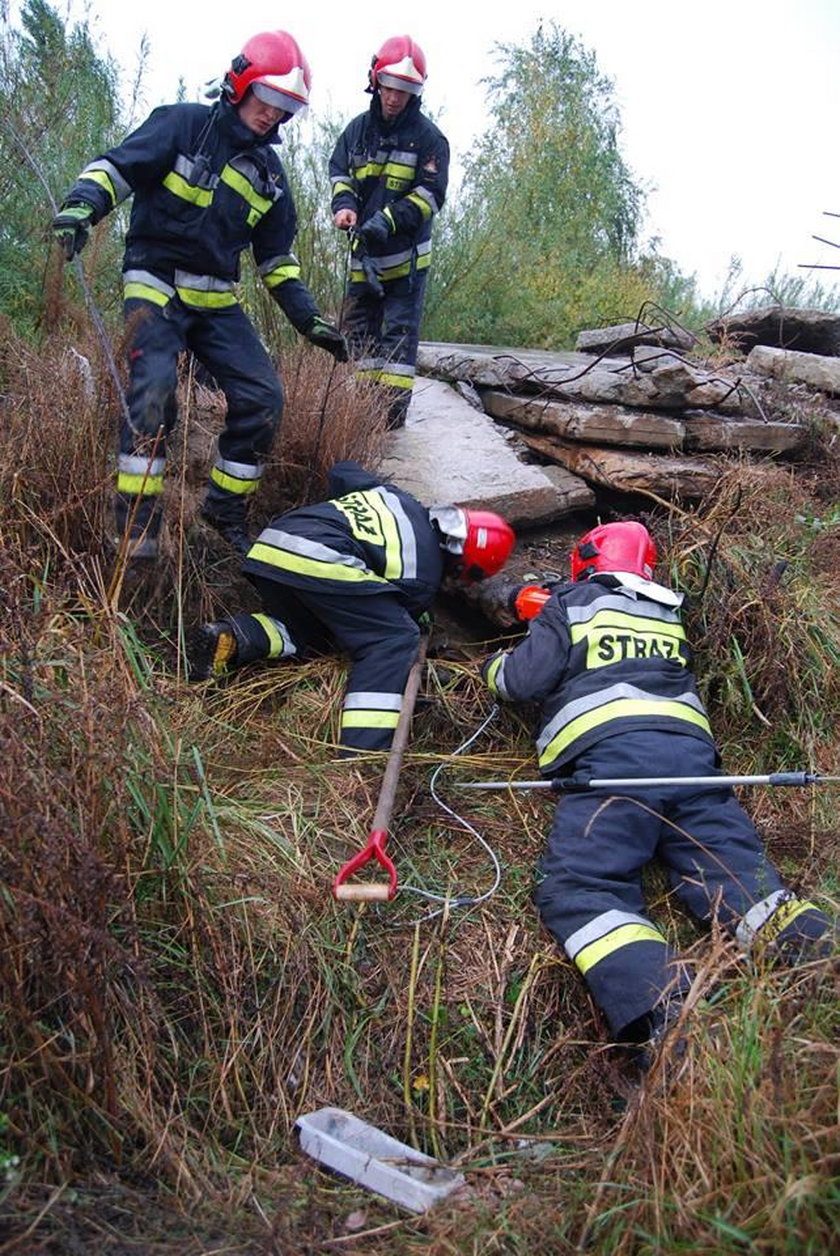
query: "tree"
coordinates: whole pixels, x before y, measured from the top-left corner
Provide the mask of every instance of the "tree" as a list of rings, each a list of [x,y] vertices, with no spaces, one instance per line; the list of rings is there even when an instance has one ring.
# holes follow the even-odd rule
[[[20,29],[13,28],[5,16],[0,31],[0,283],[0,310],[10,317],[20,331],[31,336],[42,314],[45,266],[50,245],[49,224],[58,203],[91,156],[105,150],[122,134],[116,71],[112,61],[96,52],[86,22],[68,30],[54,9],[43,0],[26,0],[20,16]],[[113,275],[117,262],[122,224],[118,213],[99,234],[86,269],[107,276],[113,302]],[[102,266],[95,265],[101,254]]]
[[[553,23],[539,28],[526,46],[497,45],[500,74],[487,80],[490,124],[468,160],[456,206],[448,211],[438,231],[437,264],[427,308],[426,335],[458,341],[563,346],[582,325],[615,317],[632,318],[651,291],[649,277],[657,268],[639,269],[636,256],[644,198],[619,150],[620,120],[611,81],[599,72],[594,54]]]

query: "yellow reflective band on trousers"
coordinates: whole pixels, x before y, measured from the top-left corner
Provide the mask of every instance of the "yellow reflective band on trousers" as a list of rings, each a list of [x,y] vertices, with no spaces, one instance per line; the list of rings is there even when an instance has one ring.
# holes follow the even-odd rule
[[[234,293],[230,291],[209,291],[177,286],[176,291],[184,305],[192,308],[209,309],[227,308],[237,304],[237,299]]]
[[[118,472],[117,479],[117,492],[133,496],[157,496],[163,493],[164,485],[164,476],[148,476],[141,474],[131,474],[123,472]]]
[[[266,634],[269,640],[269,658],[276,658],[283,657],[287,652],[285,639],[278,630],[273,620],[268,616],[262,613],[255,613],[252,618],[257,622]]]
[[[341,720],[341,728],[396,728],[400,713],[396,711],[362,710],[344,710]]]
[[[574,962],[583,976],[597,964],[620,948],[640,942],[655,942],[666,946],[665,939],[654,926],[634,923],[620,926],[609,933],[586,946],[574,956]]]
[[[771,942],[800,915],[807,911],[820,911],[818,905],[808,900],[796,899],[788,899],[779,905],[765,925],[758,931],[758,942],[763,943]]]
[[[322,580],[333,580],[345,583],[367,583],[374,582],[388,585],[389,581],[366,569],[312,558],[280,549],[257,540],[248,553],[249,560],[257,560],[279,569]]]
[[[171,171],[163,180],[164,186],[174,195],[178,198],[201,207],[207,207],[212,203],[213,193],[212,189],[207,189],[192,185],[178,173]]]
[[[124,284],[124,299],[139,299],[151,302],[162,307],[169,303],[170,295],[148,285],[134,281]]]
[[[243,496],[247,496],[255,493],[260,483],[259,478],[244,479],[231,476],[214,466],[210,473],[211,482],[230,493]]]
[[[546,746],[539,756],[540,767],[546,766],[555,760],[577,739],[608,722],[650,716],[677,720],[691,724],[702,729],[711,737],[710,725],[705,715],[684,703],[669,700],[661,701],[626,698],[618,698],[584,713],[564,725]]]

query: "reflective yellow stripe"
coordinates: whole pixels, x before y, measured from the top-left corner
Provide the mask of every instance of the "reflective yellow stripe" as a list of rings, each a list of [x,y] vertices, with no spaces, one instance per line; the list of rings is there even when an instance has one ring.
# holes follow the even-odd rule
[[[269,640],[269,658],[282,657],[286,652],[286,644],[282,636],[277,629],[275,624],[269,616],[261,613],[255,613],[252,617],[262,628]]]
[[[651,716],[671,718],[690,723],[701,728],[711,736],[711,729],[706,716],[685,704],[673,701],[659,701],[618,698],[583,714],[562,727],[543,751],[539,758],[540,766],[545,766],[556,758],[576,739],[607,722],[618,719]]]
[[[135,282],[129,282],[124,285],[124,299],[142,299],[164,307],[170,299],[169,295],[151,286]]]
[[[654,926],[637,924],[627,924],[616,929],[582,949],[575,957],[574,961],[582,975],[586,974],[591,968],[618,949],[637,942],[650,941],[665,945],[665,939]]]
[[[411,270],[411,262],[410,260],[390,268],[383,268],[380,273],[380,280],[388,280],[405,276],[409,274]],[[430,254],[427,253],[417,256],[415,270],[422,270],[429,267],[431,259]]]
[[[408,378],[404,375],[393,374],[383,370],[379,372],[377,383],[392,387],[410,390],[413,386],[413,378]]]
[[[333,186],[333,196],[345,193],[349,193],[355,196],[356,194],[355,189],[353,185],[342,180],[338,180]]]
[[[255,559],[280,569],[320,579],[348,582],[376,582],[388,584],[387,580],[367,570],[342,564],[315,560],[267,545],[257,541],[249,552],[248,559]]]
[[[358,183],[367,178],[379,178],[384,169],[384,163],[367,162],[368,163],[355,169],[353,173]]]
[[[90,181],[103,189],[110,196],[113,206],[117,203],[117,195],[116,190],[111,179],[105,171],[99,170],[88,171],[80,176],[80,181]]]
[[[227,308],[237,304],[237,297],[231,292],[215,292],[182,287],[178,286],[176,290],[184,305],[194,308],[210,309],[219,308]]]
[[[362,494],[371,508],[378,517],[384,539],[385,557],[385,568],[383,574],[386,579],[399,579],[404,573],[401,539],[393,514],[376,492]]]
[[[391,712],[354,710],[344,712],[341,721],[342,728],[395,728],[399,718],[399,712]]]
[[[499,695],[499,690],[496,681],[497,674],[505,658],[505,654],[501,654],[492,661],[486,673],[485,679],[489,688],[494,695]]]
[[[806,911],[820,911],[819,907],[811,901],[791,899],[780,904],[769,920],[760,930],[758,934],[759,941],[763,943],[768,942],[775,938],[799,916]]]
[[[301,270],[299,264],[290,264],[281,266],[262,276],[263,281],[267,288],[271,289],[290,279],[296,279],[300,277]]]
[[[426,198],[414,193],[409,193],[405,199],[414,205],[420,210],[425,221],[432,217],[432,209]]]
[[[255,493],[259,485],[259,479],[243,479],[231,476],[214,466],[210,474],[211,481],[218,486],[228,492],[239,495],[246,496]]]
[[[228,165],[221,171],[220,180],[237,192],[252,208],[253,214],[249,215],[248,224],[252,227],[271,207],[274,201],[258,194],[249,181],[240,173]]]
[[[202,207],[207,207],[212,203],[213,195],[212,190],[202,188],[189,184],[181,175],[172,170],[163,180],[164,186],[178,198]]]
[[[117,478],[117,491],[134,496],[157,496],[163,492],[164,484],[163,476],[147,476],[130,474],[119,472]]]

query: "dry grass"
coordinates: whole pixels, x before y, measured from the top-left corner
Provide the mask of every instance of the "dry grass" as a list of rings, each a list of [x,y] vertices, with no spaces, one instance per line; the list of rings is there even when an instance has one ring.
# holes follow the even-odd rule
[[[346,908],[328,895],[334,871],[368,834],[382,763],[337,761],[335,741],[345,671],[340,660],[242,671],[223,688],[186,686],[180,666],[183,633],[193,620],[248,598],[232,564],[194,520],[219,414],[214,397],[184,375],[185,425],[168,489],[169,543],[156,586],[115,586],[105,543],[111,438],[108,408],[61,381],[54,350],[41,355],[7,342],[0,462],[0,816],[2,826],[0,1152],[12,1157],[0,1203],[0,1251],[26,1253],[394,1252],[479,1253],[827,1252],[837,1225],[837,1000],[829,961],[789,974],[745,970],[722,940],[701,934],[652,879],[656,915],[689,948],[698,1003],[686,1025],[691,1045],[679,1080],[633,1090],[574,971],[541,930],[531,905],[532,874],[550,818],[550,800],[534,794],[472,798],[452,787],[457,779],[534,773],[527,727],[509,711],[440,776],[439,796],[467,817],[502,858],[502,887],[482,907],[423,922],[428,902],[405,892],[390,907]],[[770,493],[737,468],[696,516],[652,520],[684,584],[700,594],[711,542],[720,535],[706,594],[690,608],[703,678],[732,770],[836,766],[839,628],[827,555],[833,534],[794,520],[821,511],[839,482],[828,460],[816,480],[782,471]],[[389,841],[404,886],[480,895],[494,879],[486,850],[429,796],[429,776],[476,728],[489,709],[472,660],[487,644],[468,641],[431,665]],[[294,1118],[325,1103],[339,1105],[465,1169],[469,1194],[423,1218],[409,1217],[318,1170],[295,1151]],[[376,459],[383,429],[340,368],[307,351],[286,362],[287,424],[255,510],[267,514],[323,491],[326,467],[338,456]],[[837,897],[838,825],[828,796],[770,790],[750,799],[787,871],[812,892]],[[780,555],[791,567],[771,580]]]

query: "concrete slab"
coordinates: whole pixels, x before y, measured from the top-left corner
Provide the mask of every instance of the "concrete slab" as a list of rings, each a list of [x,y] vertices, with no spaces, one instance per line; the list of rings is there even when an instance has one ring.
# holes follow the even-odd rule
[[[499,427],[485,414],[476,410],[449,383],[420,377],[416,381],[405,427],[389,435],[378,471],[387,480],[408,491],[426,505],[454,503],[499,512],[515,526],[526,527],[553,522],[593,503],[593,491],[583,480],[573,476],[559,486],[538,466],[522,462]]]

